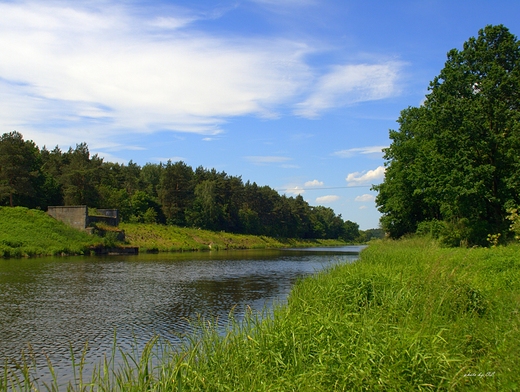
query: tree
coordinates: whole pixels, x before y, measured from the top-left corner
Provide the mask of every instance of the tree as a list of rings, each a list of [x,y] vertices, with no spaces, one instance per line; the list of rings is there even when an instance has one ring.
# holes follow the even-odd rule
[[[457,239],[485,245],[487,234],[504,232],[508,225],[506,218],[508,209],[519,204],[520,174],[520,58],[520,42],[503,25],[486,27],[479,31],[478,37],[468,39],[461,51],[454,49],[448,53],[448,58],[440,74],[430,83],[429,92],[423,105],[418,108],[408,108],[401,113],[399,131],[390,131],[391,145],[385,150],[386,170],[384,183],[374,188],[379,191],[376,201],[383,216],[381,222],[383,228],[395,237],[415,231],[420,222],[437,219],[445,222],[447,227],[460,233]]]
[[[155,164],[147,163],[141,168],[140,175],[140,181],[143,185],[145,191],[152,197],[157,198],[158,196],[157,188],[158,188],[161,178],[161,173],[163,168],[163,164]]]
[[[340,214],[338,217],[330,207],[319,206],[312,208],[313,228],[313,238],[330,238],[337,239],[344,236],[345,232],[345,223],[342,219]]]
[[[356,240],[360,237],[360,233],[359,226],[358,224],[347,219],[344,223],[344,233],[342,237],[345,241],[347,241],[352,242]],[[369,237],[367,240],[370,239]]]
[[[86,205],[94,207],[98,207],[99,196],[96,185],[100,182],[101,169],[103,160],[96,155],[91,157],[88,147],[86,143],[81,143],[76,145],[75,149],[70,148],[64,157],[65,164],[63,165],[60,180],[63,187],[64,201],[65,205]]]
[[[222,206],[218,199],[217,180],[204,180],[196,186],[194,190],[195,200],[192,208],[188,214],[187,219],[188,224],[195,227],[199,227],[210,230],[216,230],[221,227],[220,224],[220,220],[222,216]]]
[[[23,136],[14,130],[13,132],[3,134],[0,138],[0,199],[8,199],[10,207],[15,206],[15,197],[28,197],[34,194],[34,180],[40,175],[38,157],[39,159],[39,151],[33,141],[24,141]]]
[[[161,172],[161,176],[157,191],[158,193],[159,201],[162,206],[163,211],[168,223],[173,224],[182,225],[186,223],[185,216],[186,210],[189,206],[193,197],[193,172],[192,168],[181,161],[173,163],[169,160],[166,164]]]

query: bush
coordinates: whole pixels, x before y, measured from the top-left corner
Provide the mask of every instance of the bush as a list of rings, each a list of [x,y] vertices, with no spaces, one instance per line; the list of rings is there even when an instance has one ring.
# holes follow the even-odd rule
[[[446,225],[444,221],[440,221],[435,219],[433,220],[420,222],[417,227],[416,234],[423,236],[429,236],[434,239],[438,239],[442,234],[442,233],[446,231]]]

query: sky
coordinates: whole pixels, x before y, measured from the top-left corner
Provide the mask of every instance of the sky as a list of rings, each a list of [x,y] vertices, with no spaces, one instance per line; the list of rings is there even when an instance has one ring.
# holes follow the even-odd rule
[[[41,147],[67,149],[85,141],[91,152],[110,162],[146,164],[181,160],[194,168],[201,166],[274,188],[287,196],[301,195],[310,205],[330,207],[344,219],[358,223],[362,230],[379,227],[379,215],[371,186],[383,181],[385,169],[382,149],[389,146],[389,129],[398,129],[397,120],[402,109],[422,104],[430,83],[443,67],[449,50],[462,48],[463,43],[488,24],[504,24],[514,35],[520,35],[520,0],[394,0],[390,1],[318,0],[134,0],[57,1],[53,0],[0,0],[0,133],[17,131]]]

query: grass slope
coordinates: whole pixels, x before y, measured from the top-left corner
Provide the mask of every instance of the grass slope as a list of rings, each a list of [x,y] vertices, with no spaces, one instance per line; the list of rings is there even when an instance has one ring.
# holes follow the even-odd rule
[[[150,224],[132,224],[127,223],[119,225],[125,232],[126,240],[130,246],[136,246],[145,251],[180,251],[234,249],[257,249],[304,246],[322,246],[345,245],[344,242],[337,240],[310,240],[288,239],[276,239],[264,236],[245,235],[222,232],[216,232],[191,228]]]
[[[94,237],[69,227],[63,223],[52,218],[42,211],[29,209],[22,207],[0,207],[0,257],[16,257],[50,255],[69,254],[83,254],[89,252],[88,248],[101,242],[100,237]]]

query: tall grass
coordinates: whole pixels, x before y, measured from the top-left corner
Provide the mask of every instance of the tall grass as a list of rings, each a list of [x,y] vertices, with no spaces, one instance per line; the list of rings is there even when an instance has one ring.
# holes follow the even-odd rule
[[[88,383],[69,384],[70,390],[133,391],[395,391],[435,390],[464,391],[494,391],[517,390],[520,386],[518,355],[520,351],[520,246],[513,246],[490,249],[441,249],[435,243],[424,240],[373,243],[364,251],[359,263],[340,265],[298,282],[292,292],[286,306],[277,306],[271,314],[264,317],[251,313],[240,323],[233,323],[227,333],[222,334],[211,324],[204,324],[183,347],[175,349],[155,339],[139,354],[127,356],[122,367],[113,367],[108,360],[101,366]]]

